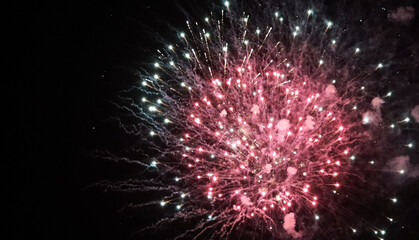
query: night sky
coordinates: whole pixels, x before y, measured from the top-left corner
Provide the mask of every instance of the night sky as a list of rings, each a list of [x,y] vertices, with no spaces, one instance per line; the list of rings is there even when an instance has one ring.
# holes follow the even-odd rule
[[[118,163],[93,157],[97,149],[118,153],[125,147],[136,142],[136,137],[125,135],[113,117],[119,114],[110,102],[115,100],[119,91],[128,88],[138,81],[135,72],[144,67],[149,67],[156,49],[160,46],[156,40],[160,37],[172,39],[174,29],[184,28],[185,16],[182,11],[188,12],[192,17],[200,17],[208,11],[210,0],[196,2],[188,0],[172,1],[133,1],[67,1],[59,3],[52,1],[40,3],[15,3],[12,21],[12,41],[18,45],[9,61],[17,65],[12,68],[14,79],[7,82],[7,112],[5,116],[10,123],[4,127],[11,132],[6,141],[6,153],[3,159],[7,164],[3,171],[11,175],[5,182],[10,204],[4,205],[13,225],[8,228],[13,239],[127,239],[142,226],[148,225],[152,218],[153,208],[146,212],[120,212],[121,207],[128,203],[146,199],[151,196],[137,196],[108,193],[101,189],[89,186],[101,180],[123,180],[145,172],[128,164]],[[419,179],[411,179],[398,190],[397,197],[403,199],[393,216],[403,222],[387,229],[386,239],[417,239],[419,232]],[[363,3],[359,8],[369,8],[379,12],[379,7],[384,6],[388,9],[394,9],[400,6],[415,6],[416,16],[412,21],[402,26],[403,31],[409,31],[410,43],[419,44],[418,5],[412,1],[375,1],[371,4]],[[378,203],[376,211],[381,212],[392,204]],[[164,234],[157,237],[133,237],[133,239],[165,239]],[[419,87],[417,78],[410,81],[413,87]],[[419,135],[411,136],[419,146]],[[362,235],[353,239],[372,239]]]

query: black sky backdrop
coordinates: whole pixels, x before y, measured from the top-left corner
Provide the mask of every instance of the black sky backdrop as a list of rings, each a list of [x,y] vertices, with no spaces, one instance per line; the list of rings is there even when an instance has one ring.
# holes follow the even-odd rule
[[[116,113],[109,101],[114,100],[119,90],[127,88],[137,81],[134,74],[139,68],[152,62],[152,56],[158,47],[155,32],[168,39],[174,39],[168,23],[175,28],[184,28],[185,17],[178,5],[198,18],[208,11],[209,1],[182,0],[178,1],[107,1],[50,1],[23,3],[14,3],[11,32],[12,40],[17,47],[10,47],[15,52],[9,60],[15,66],[11,68],[14,76],[13,81],[7,81],[7,104],[5,117],[9,123],[4,126],[8,132],[4,157],[6,176],[10,174],[5,182],[9,203],[4,206],[6,213],[11,215],[8,229],[13,239],[127,239],[141,222],[137,217],[119,214],[118,210],[126,199],[99,191],[86,189],[90,184],[103,179],[120,179],[136,173],[137,169],[92,158],[91,151],[95,149],[107,149],[115,152],[135,140],[122,134],[117,124],[109,117]],[[386,239],[412,239],[419,234],[419,188],[416,180],[400,190],[399,196],[405,200],[401,208],[410,213],[401,216],[406,224],[406,230],[394,229]],[[383,1],[387,8],[407,5],[411,5],[412,1]],[[415,29],[418,21],[417,16],[408,29]]]

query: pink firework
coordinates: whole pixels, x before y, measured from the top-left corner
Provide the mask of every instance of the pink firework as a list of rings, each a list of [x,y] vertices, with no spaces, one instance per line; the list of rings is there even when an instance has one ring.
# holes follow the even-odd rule
[[[362,54],[362,44],[346,39],[339,26],[316,11],[296,5],[297,17],[287,11],[274,11],[262,16],[236,12],[228,1],[224,6],[198,21],[187,21],[185,31],[179,31],[177,41],[158,50],[152,74],[141,74],[141,85],[123,93],[141,95],[140,101],[118,106],[142,121],[134,127],[124,126],[127,132],[140,131],[149,143],[147,153],[151,158],[146,165],[151,172],[157,172],[159,176],[138,183],[138,187],[145,191],[161,191],[160,199],[137,205],[141,207],[155,205],[175,211],[172,217],[166,217],[140,231],[155,230],[167,224],[184,221],[190,224],[177,234],[176,238],[212,239],[227,238],[234,239],[250,225],[267,232],[274,238],[313,238],[317,229],[325,228],[320,224],[323,213],[338,217],[356,218],[345,210],[339,197],[358,187],[353,182],[365,180],[361,172],[374,163],[371,159],[363,158],[364,165],[354,166],[382,122],[381,106],[388,94],[381,98],[369,94],[367,90],[375,90],[374,80],[380,79],[383,69],[389,67],[374,56]],[[342,230],[357,233],[355,226],[349,225]],[[379,231],[378,227],[368,226],[367,228]]]

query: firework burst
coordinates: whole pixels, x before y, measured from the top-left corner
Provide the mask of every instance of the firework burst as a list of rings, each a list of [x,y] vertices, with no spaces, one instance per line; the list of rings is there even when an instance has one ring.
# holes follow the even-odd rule
[[[386,53],[370,54],[378,49],[369,46],[367,42],[384,36],[354,38],[360,29],[351,31],[326,17],[319,8],[290,3],[280,6],[262,5],[267,8],[260,13],[237,11],[238,7],[227,1],[202,19],[186,21],[186,29],[177,33],[178,40],[158,50],[153,68],[140,74],[139,85],[122,92],[116,106],[129,113],[134,121],[121,120],[123,128],[129,133],[142,136],[146,139],[140,149],[148,153],[147,161],[135,161],[152,173],[141,180],[133,182],[131,187],[141,192],[154,191],[161,198],[130,206],[137,209],[158,205],[172,213],[142,229],[139,233],[163,229],[169,224],[188,223],[170,238],[218,239],[257,236],[256,232],[266,232],[266,238],[310,238],[335,231],[327,228],[345,222],[340,229],[341,234],[357,233],[358,227],[383,235],[383,228],[367,222],[361,217],[351,213],[348,198],[360,203],[367,190],[372,191],[375,177],[368,172],[385,165],[375,149],[382,136],[408,122],[408,117],[389,124],[384,122],[381,112],[382,105],[392,96],[392,91],[382,94],[384,88],[376,86],[395,72],[388,69],[396,67]],[[334,223],[322,223],[323,217],[329,220],[336,218]]]

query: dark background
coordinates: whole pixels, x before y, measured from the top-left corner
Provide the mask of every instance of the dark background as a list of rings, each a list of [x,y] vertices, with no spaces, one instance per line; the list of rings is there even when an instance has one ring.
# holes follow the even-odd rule
[[[119,149],[126,143],[132,140],[123,135],[117,124],[109,119],[115,109],[110,103],[121,89],[125,89],[137,81],[134,73],[139,67],[149,63],[151,54],[157,47],[155,33],[157,29],[168,30],[167,21],[174,26],[183,27],[185,19],[175,1],[130,1],[67,1],[15,2],[10,9],[9,38],[12,53],[7,61],[12,64],[13,81],[6,81],[6,107],[4,116],[8,122],[4,126],[7,133],[4,171],[6,178],[4,187],[7,192],[7,203],[4,207],[8,217],[7,232],[14,239],[126,239],[135,229],[135,221],[122,227],[117,211],[123,202],[116,196],[107,196],[101,192],[85,191],[89,185],[103,179],[117,179],[134,170],[90,157],[93,149]],[[182,4],[192,1],[177,1]]]
[[[199,11],[207,12],[208,0],[192,4],[205,7],[200,10],[189,8],[191,0],[179,1],[106,1],[73,1],[15,2],[10,11],[12,15],[7,24],[11,26],[9,35],[12,45],[4,45],[5,49],[13,51],[7,61],[12,63],[13,80],[6,81],[6,105],[4,117],[8,123],[4,125],[7,135],[3,169],[6,177],[4,190],[11,192],[4,197],[11,202],[3,206],[12,224],[7,228],[13,239],[126,239],[136,227],[136,220],[130,220],[130,216],[121,216],[117,211],[124,202],[123,198],[107,195],[100,191],[86,191],[86,187],[101,179],[121,179],[127,172],[135,170],[91,157],[92,149],[107,149],[116,151],[131,140],[123,136],[116,123],[109,119],[115,110],[110,103],[120,90],[128,87],[137,80],[134,75],[135,70],[149,63],[156,48],[161,47],[157,42],[155,31],[162,29],[159,35],[173,40],[174,31],[167,32],[171,27],[184,29],[185,18],[178,4],[198,17],[204,16]],[[403,216],[409,223],[406,231],[395,230],[390,239],[411,239],[418,230],[418,212],[412,211],[411,215]],[[418,184],[412,184],[401,190],[408,202],[405,210],[418,205]],[[405,6],[399,1],[385,1],[386,6]]]

